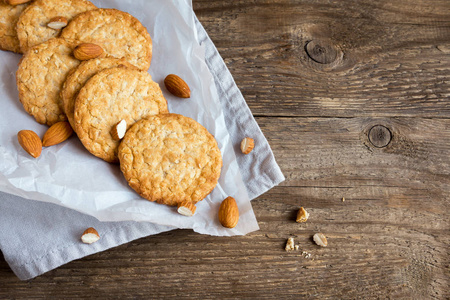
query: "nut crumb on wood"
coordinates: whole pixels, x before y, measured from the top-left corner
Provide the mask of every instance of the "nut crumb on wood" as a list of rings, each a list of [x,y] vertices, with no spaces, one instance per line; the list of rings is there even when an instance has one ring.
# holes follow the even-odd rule
[[[289,238],[288,238],[285,249],[287,251],[291,251],[295,249],[294,243],[294,239],[295,238],[291,237]]]
[[[345,202],[345,199],[346,198],[342,197],[342,202]]]
[[[327,240],[324,234],[320,233],[316,233],[315,235],[314,233],[313,239],[316,244],[322,247],[326,247],[328,243],[327,244]]]
[[[296,222],[300,223],[305,222],[306,222],[309,217],[309,214],[302,206],[298,211],[296,219]]]
[[[299,249],[299,245],[295,245],[294,247],[297,252]]]

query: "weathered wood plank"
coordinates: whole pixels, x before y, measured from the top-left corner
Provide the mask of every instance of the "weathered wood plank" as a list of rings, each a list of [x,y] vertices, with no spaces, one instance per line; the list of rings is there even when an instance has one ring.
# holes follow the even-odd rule
[[[34,295],[69,297],[91,293],[96,296],[111,293],[119,297],[176,297],[182,295],[193,298],[204,297],[237,298],[248,297],[265,298],[302,296],[320,298],[441,298],[448,293],[448,275],[449,216],[447,208],[450,203],[450,145],[444,141],[450,138],[450,119],[429,120],[404,118],[257,118],[263,132],[267,135],[282,168],[287,176],[286,182],[254,201],[254,207],[261,230],[244,237],[222,238],[201,236],[186,230],[180,230],[138,240],[126,245],[76,261],[26,283],[20,282],[11,275],[4,263],[0,267],[0,281],[7,283],[5,288],[0,288],[0,296],[26,297],[33,290]],[[381,149],[371,147],[365,137],[368,127],[381,123],[392,131],[394,137],[388,147]],[[320,248],[311,241],[312,234],[319,231],[324,232],[329,239],[329,248]],[[295,212],[302,205],[312,214],[309,221],[303,224],[295,223]],[[289,253],[283,250],[288,236],[294,236],[301,247],[301,251]],[[311,258],[305,258],[302,251],[310,253]],[[405,143],[414,147],[402,148]]]
[[[448,117],[450,110],[450,55],[450,10],[448,1],[385,1],[236,1],[225,3],[221,1],[194,1],[196,12],[227,63],[255,115],[274,116],[375,116]],[[326,64],[317,63],[308,56],[306,48],[309,41],[316,42],[319,51],[326,51],[326,47],[334,48],[341,54],[334,62]],[[229,32],[224,35],[225,27]]]

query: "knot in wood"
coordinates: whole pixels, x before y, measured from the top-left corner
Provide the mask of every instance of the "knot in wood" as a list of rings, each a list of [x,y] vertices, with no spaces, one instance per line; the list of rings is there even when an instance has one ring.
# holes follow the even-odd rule
[[[306,43],[305,50],[308,56],[314,61],[321,64],[329,64],[337,60],[341,52],[335,45],[330,42],[326,41],[317,41],[313,40]]]
[[[372,144],[374,146],[378,148],[382,148],[387,146],[390,142],[392,138],[392,134],[390,130],[386,127],[382,125],[374,125],[370,130],[368,134],[369,140]]]

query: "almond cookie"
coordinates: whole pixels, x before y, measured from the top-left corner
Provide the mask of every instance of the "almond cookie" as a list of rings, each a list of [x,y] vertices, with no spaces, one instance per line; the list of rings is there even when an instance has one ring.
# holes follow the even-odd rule
[[[73,129],[75,127],[74,118],[74,109],[76,96],[80,90],[90,78],[99,72],[105,69],[122,66],[137,69],[124,59],[108,58],[99,58],[82,62],[77,68],[70,72],[63,86],[61,93],[61,97],[63,105],[63,109]]]
[[[12,51],[17,53],[21,53],[19,41],[17,37],[16,26],[20,15],[29,4],[25,4],[13,6],[5,3],[1,0],[0,1],[0,49],[3,50]]]
[[[24,53],[32,47],[59,35],[61,29],[54,29],[49,27],[48,24],[54,17],[62,17],[66,18],[68,22],[79,14],[89,10],[96,9],[96,6],[89,1],[85,0],[36,0],[27,7],[20,16],[16,27],[22,53]]]
[[[151,61],[152,51],[152,40],[146,28],[135,18],[129,14],[115,9],[98,9],[79,14],[62,32],[60,37],[64,38],[78,40],[85,43],[94,43],[102,46],[106,53],[114,57],[120,58],[124,58],[130,63],[142,70],[148,70]]]
[[[137,122],[127,131],[119,147],[120,168],[129,184],[139,195],[148,200],[173,206],[185,201],[196,203],[206,197],[215,187],[220,176],[222,164],[222,157],[215,138],[201,125],[193,119],[177,114],[166,114],[148,117]]]
[[[62,110],[62,105],[60,97],[60,93],[64,82],[69,72],[81,63],[71,55],[76,44],[70,41],[58,38],[54,38],[30,49],[23,57],[16,73],[16,80],[19,93],[19,98],[26,111],[35,118],[37,122],[51,126],[56,122],[68,120]]]
[[[125,120],[128,128],[142,118],[161,113],[167,113],[167,103],[158,84],[154,82],[148,72],[122,67],[118,67],[101,71],[92,77],[81,89],[75,101],[74,118],[75,130],[86,149],[94,155],[108,162],[118,163],[117,151],[120,141],[115,140],[111,134],[111,130],[120,120]]]

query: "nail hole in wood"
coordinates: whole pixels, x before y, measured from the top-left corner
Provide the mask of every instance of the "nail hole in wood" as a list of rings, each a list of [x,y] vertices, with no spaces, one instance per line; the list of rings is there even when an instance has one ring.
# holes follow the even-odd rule
[[[385,147],[391,142],[392,138],[392,134],[390,130],[386,127],[382,125],[374,125],[370,130],[368,134],[369,140],[372,144],[374,147],[381,148]]]

